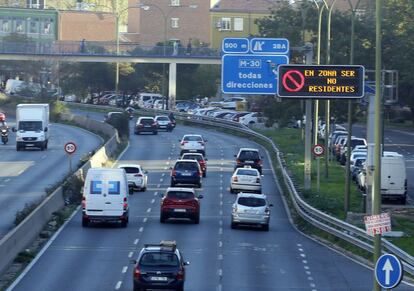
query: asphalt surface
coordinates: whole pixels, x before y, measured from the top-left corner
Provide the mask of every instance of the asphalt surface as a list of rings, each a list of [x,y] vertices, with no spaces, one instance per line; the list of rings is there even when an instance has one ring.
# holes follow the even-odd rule
[[[186,260],[191,263],[187,268],[185,290],[206,291],[299,290],[319,291],[372,290],[373,276],[371,270],[351,260],[346,256],[321,245],[298,232],[290,223],[270,167],[269,161],[264,149],[249,140],[213,131],[179,125],[172,133],[161,132],[157,135],[131,135],[130,146],[122,156],[120,162],[138,162],[149,172],[149,184],[146,192],[136,192],[130,198],[130,223],[126,229],[116,225],[98,225],[87,228],[81,228],[81,215],[79,211],[16,285],[13,290],[132,290],[132,276],[133,266],[129,260],[136,258],[144,243],[157,243],[162,240],[176,240]],[[179,154],[178,140],[186,133],[201,133],[208,139],[207,148],[208,167],[207,177],[203,179],[203,186],[198,192],[203,194],[200,224],[196,225],[186,221],[171,221],[165,224],[159,223],[160,207],[160,194],[170,185],[169,168]],[[230,229],[231,206],[236,196],[227,190],[234,165],[234,155],[240,147],[259,147],[265,159],[264,166],[263,190],[273,205],[269,232],[248,228]],[[393,290],[410,290],[414,287],[401,286]]]
[[[6,145],[0,144],[0,203],[1,207],[0,216],[0,238],[4,236],[13,226],[16,213],[24,208],[25,205],[42,200],[46,189],[62,180],[69,171],[69,162],[68,157],[64,151],[64,144],[69,141],[74,141],[77,145],[77,150],[72,156],[72,166],[75,167],[83,156],[99,147],[102,142],[101,138],[89,132],[76,127],[58,124],[50,124],[50,138],[47,150],[41,151],[38,149],[28,149],[24,151],[16,151],[15,133],[10,131],[9,136],[9,141]],[[10,122],[8,127],[12,127],[14,123]]]
[[[384,144],[384,150],[397,152],[403,155],[405,159],[406,165],[407,180],[408,190],[408,194],[407,203],[413,205],[414,203],[414,131],[410,129],[400,128],[402,129],[392,128],[385,128],[383,136]],[[359,137],[366,138],[367,133],[365,125],[358,124],[353,126],[353,130],[352,135]],[[386,203],[392,203],[391,201]]]

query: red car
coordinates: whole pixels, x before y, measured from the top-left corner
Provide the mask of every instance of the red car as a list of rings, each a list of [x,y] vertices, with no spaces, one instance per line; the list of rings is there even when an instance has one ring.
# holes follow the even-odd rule
[[[187,218],[194,221],[195,225],[199,223],[200,215],[200,204],[199,200],[204,196],[195,194],[195,190],[191,188],[187,188],[169,187],[166,192],[163,196],[161,202],[161,207],[160,222],[165,223],[167,219],[172,218]]]
[[[207,160],[208,159],[204,158],[203,154],[199,153],[186,153],[182,155],[181,159],[196,160],[197,160],[199,164],[203,174],[203,177],[206,177],[207,167]]]

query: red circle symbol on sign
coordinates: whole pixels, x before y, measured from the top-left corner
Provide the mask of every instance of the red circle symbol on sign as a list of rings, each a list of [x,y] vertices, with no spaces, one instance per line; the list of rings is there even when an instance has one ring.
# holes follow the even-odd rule
[[[316,156],[320,156],[324,154],[324,150],[325,150],[323,146],[324,145],[316,144],[318,145],[314,145],[312,149],[313,154]]]
[[[297,70],[289,70],[283,75],[282,82],[283,86],[287,91],[292,92],[296,92],[302,89],[304,85],[305,81],[304,75],[299,71]]]
[[[73,142],[67,142],[64,146],[64,150],[67,152],[65,153],[72,154],[76,151],[76,144]]]

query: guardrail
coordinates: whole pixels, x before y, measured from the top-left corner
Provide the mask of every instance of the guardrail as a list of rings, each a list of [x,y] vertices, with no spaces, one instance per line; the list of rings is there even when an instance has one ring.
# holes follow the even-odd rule
[[[269,144],[272,148],[273,152],[276,156],[283,175],[283,181],[289,191],[290,197],[297,213],[308,222],[332,235],[347,241],[358,247],[367,251],[373,253],[373,237],[368,235],[364,230],[346,222],[331,216],[313,207],[304,201],[296,189],[294,184],[285,167],[285,163],[278,148],[271,139],[237,122],[203,116],[199,116],[183,113],[174,112],[175,117],[179,120],[205,125],[220,127],[237,131],[257,138]],[[395,255],[400,258],[406,272],[414,276],[414,257],[399,248],[384,238],[382,238],[383,253],[387,252]],[[171,111],[148,109],[139,109],[136,113],[141,113],[154,115],[163,114],[167,114]],[[107,108],[113,110],[115,109],[109,106],[89,105],[83,104],[84,107]]]
[[[0,274],[3,274],[19,253],[29,246],[36,238],[50,218],[52,214],[62,208],[65,204],[62,187],[60,186],[51,194],[45,198],[39,206],[22,221],[19,225],[14,228],[0,240]],[[116,149],[119,138],[115,129],[108,124],[91,120],[81,116],[74,116],[70,114],[63,114],[62,118],[69,121],[72,121],[90,130],[100,131],[111,137],[84,165],[73,174],[85,178],[87,170],[91,167],[100,167]]]

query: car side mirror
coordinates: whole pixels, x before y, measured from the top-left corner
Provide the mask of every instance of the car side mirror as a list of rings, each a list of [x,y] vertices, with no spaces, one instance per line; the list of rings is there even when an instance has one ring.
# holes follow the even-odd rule
[[[12,127],[12,131],[15,132],[17,131],[15,127]]]
[[[190,265],[190,262],[188,261],[186,261],[182,264],[184,264],[184,266]]]
[[[137,260],[133,259],[132,258],[129,262],[131,263],[129,264],[135,264],[133,265],[137,264]]]
[[[198,194],[198,198],[201,199],[204,197],[201,193],[199,196]]]

